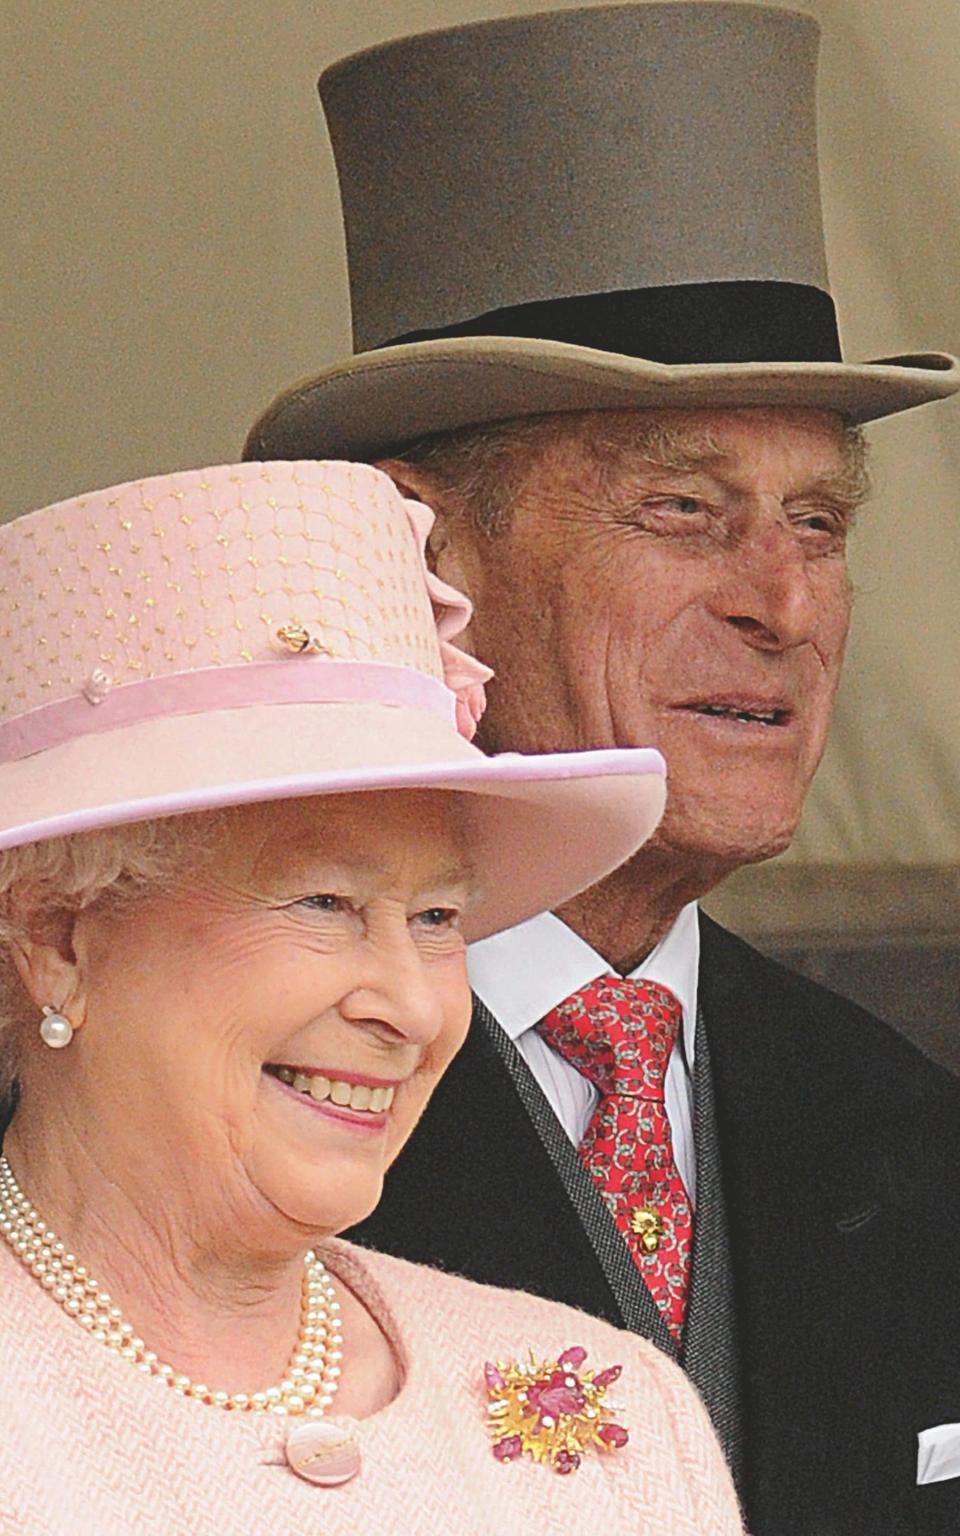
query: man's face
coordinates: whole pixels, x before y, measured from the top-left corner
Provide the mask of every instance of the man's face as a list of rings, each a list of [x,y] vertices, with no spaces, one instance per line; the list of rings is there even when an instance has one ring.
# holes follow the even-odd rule
[[[840,671],[850,613],[845,541],[856,498],[841,421],[831,413],[811,410],[740,409],[711,411],[635,412],[572,418],[535,454],[504,533],[490,539],[461,519],[450,520],[439,573],[464,582],[477,607],[471,633],[476,653],[496,669],[480,739],[489,750],[539,751],[654,744],[665,753],[669,774],[668,810],[657,839],[660,848],[727,868],[771,855],[788,846],[822,752]],[[666,430],[668,451],[653,449],[642,435],[653,425]]]

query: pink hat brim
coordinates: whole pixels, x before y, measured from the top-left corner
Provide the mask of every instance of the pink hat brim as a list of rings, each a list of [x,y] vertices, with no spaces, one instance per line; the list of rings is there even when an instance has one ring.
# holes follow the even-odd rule
[[[44,752],[41,774],[36,755],[0,765],[0,849],[127,822],[274,799],[418,787],[463,793],[468,855],[476,870],[480,891],[466,926],[469,939],[480,938],[556,906],[624,863],[651,834],[663,813],[666,764],[655,749],[620,749],[527,756],[512,753],[490,758],[459,736],[448,723],[417,709],[371,703],[301,704],[285,703],[154,718],[111,731],[80,736]]]

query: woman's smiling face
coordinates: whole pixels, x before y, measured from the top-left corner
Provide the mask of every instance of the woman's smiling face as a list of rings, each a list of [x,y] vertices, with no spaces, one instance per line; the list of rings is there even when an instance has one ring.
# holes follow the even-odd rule
[[[378,1200],[384,1172],[408,1138],[437,1080],[465,1038],[471,1007],[460,918],[470,897],[470,875],[462,852],[456,796],[419,791],[390,791],[271,803],[228,812],[211,850],[175,887],[140,901],[118,918],[105,907],[81,914],[74,934],[81,986],[71,1016],[83,1016],[72,1050],[61,1054],[62,1086],[74,1115],[83,1108],[102,1151],[154,1160],[160,1178],[176,1166],[197,1219],[212,1200],[235,1222],[279,1218],[315,1233],[340,1231],[369,1213]]]

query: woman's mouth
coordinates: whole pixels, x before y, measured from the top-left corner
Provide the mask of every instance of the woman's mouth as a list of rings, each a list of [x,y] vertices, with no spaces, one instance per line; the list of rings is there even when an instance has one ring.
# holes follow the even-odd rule
[[[270,1063],[263,1069],[289,1088],[318,1104],[374,1115],[382,1115],[392,1107],[395,1094],[395,1085],[382,1086],[360,1081],[350,1081],[314,1072],[306,1072],[290,1066]]]

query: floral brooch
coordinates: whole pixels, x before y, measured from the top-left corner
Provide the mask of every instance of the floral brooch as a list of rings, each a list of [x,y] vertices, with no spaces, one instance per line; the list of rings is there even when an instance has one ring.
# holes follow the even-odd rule
[[[497,1460],[507,1463],[527,1453],[536,1463],[547,1462],[560,1474],[575,1472],[586,1452],[619,1450],[629,1442],[628,1430],[613,1420],[616,1410],[604,1404],[607,1388],[621,1376],[622,1366],[616,1365],[596,1373],[581,1370],[588,1351],[577,1346],[569,1348],[554,1361],[538,1361],[531,1352],[527,1368],[512,1361],[484,1364],[484,1377],[488,1392],[488,1426],[494,1441],[493,1454]]]

